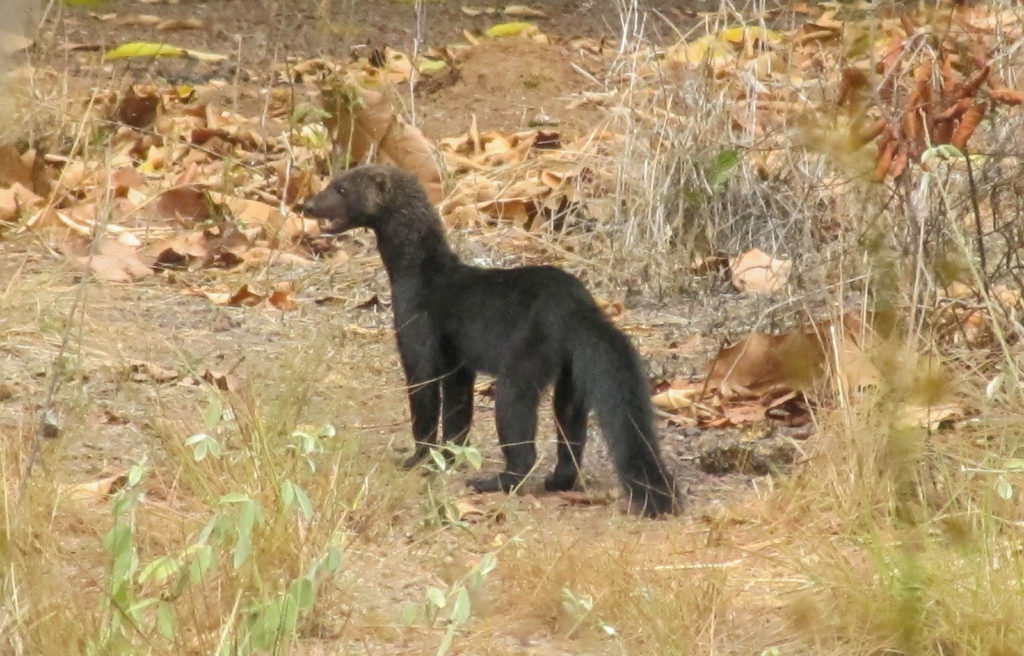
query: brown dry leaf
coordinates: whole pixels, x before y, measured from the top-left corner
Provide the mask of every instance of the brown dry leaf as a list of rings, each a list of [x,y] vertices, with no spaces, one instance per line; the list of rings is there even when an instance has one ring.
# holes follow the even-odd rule
[[[755,248],[735,258],[730,258],[731,282],[739,291],[766,294],[774,293],[783,287],[788,280],[792,267],[792,260],[777,260],[760,250]]]
[[[105,238],[97,244],[90,255],[90,245],[87,239],[80,237],[73,237],[58,246],[71,263],[82,269],[89,270],[99,279],[111,282],[131,282],[147,277],[153,273],[152,269],[138,258],[135,248],[113,239]]]
[[[178,234],[168,238],[156,241],[146,246],[142,252],[153,260],[153,266],[157,268],[187,268],[192,271],[204,267],[211,259],[211,251],[206,233],[197,231]]]
[[[125,471],[97,480],[73,485],[64,489],[64,497],[68,500],[74,502],[84,502],[104,500],[118,491],[127,483],[128,473]]]
[[[487,214],[500,221],[508,221],[525,228],[529,228],[534,208],[532,203],[521,199],[511,199],[509,200],[495,200],[477,204],[476,209],[481,212]]]
[[[122,96],[117,106],[116,119],[126,125],[138,128],[148,127],[154,123],[161,108],[162,99],[155,86],[151,85],[131,85]]]
[[[926,428],[930,430],[937,430],[944,424],[964,418],[966,414],[965,409],[958,403],[946,403],[929,406],[904,406],[899,412],[896,422],[898,426],[906,428]]]
[[[695,402],[703,393],[705,386],[703,382],[673,381],[667,389],[654,395],[651,400],[655,407],[668,411],[687,409],[693,406]]]
[[[722,409],[723,417],[728,420],[731,425],[738,425],[746,423],[754,423],[765,420],[767,409],[766,405],[745,403],[746,404],[726,404]]]
[[[28,188],[32,187],[32,165],[23,160],[22,156],[14,146],[9,144],[0,146],[0,186],[6,187],[17,183]]]
[[[621,302],[613,301],[599,297],[595,297],[594,301],[597,306],[608,319],[619,319],[625,314],[625,307]]]
[[[204,187],[197,185],[184,185],[170,188],[162,192],[155,205],[155,212],[161,218],[172,219],[186,227],[190,227],[209,218],[212,214],[211,202]]]
[[[467,520],[486,518],[487,512],[484,508],[474,503],[469,497],[459,497],[455,503],[455,507],[458,513],[460,519]]]
[[[268,304],[281,311],[293,310],[297,308],[298,304],[292,291],[279,289],[273,292],[267,299]]]
[[[202,29],[206,26],[201,20],[194,18],[176,19],[163,20],[158,23],[155,28],[156,31],[176,31]]]
[[[219,371],[208,369],[201,375],[201,379],[222,391],[239,392],[242,388],[242,382],[239,376],[234,373],[233,370],[225,371]]]
[[[176,369],[164,367],[158,364],[150,362],[138,360],[133,360],[129,362],[131,374],[131,379],[136,382],[140,382],[151,381],[159,383],[169,382],[179,378],[180,374]]]
[[[503,14],[510,17],[527,18],[547,18],[547,14],[540,10],[529,7],[525,5],[507,5],[502,11]]]
[[[729,263],[729,258],[723,255],[709,255],[695,258],[690,265],[691,270],[697,275],[705,275],[712,272],[725,269]]]
[[[608,505],[610,498],[605,495],[595,495],[580,491],[571,491],[563,491],[558,493],[557,498],[565,504],[571,506],[591,506]]]
[[[243,284],[240,288],[230,295],[225,302],[226,305],[235,306],[251,307],[260,304],[265,298],[265,297],[250,290],[247,284]]]
[[[324,108],[332,115],[325,121],[335,150],[349,153],[353,162],[365,162],[374,152],[379,162],[393,164],[409,171],[415,175],[427,191],[428,196],[433,203],[439,202],[443,194],[440,171],[433,155],[433,144],[416,128],[408,124],[394,112],[388,99],[384,94],[361,88],[351,82],[338,82],[322,89]]]
[[[26,209],[33,210],[43,205],[43,199],[21,184],[16,182],[5,189],[0,189],[0,221],[12,221],[24,214]]]
[[[763,333],[752,333],[736,343],[722,349],[709,365],[706,385],[710,390],[718,389],[725,398],[760,398],[766,395],[778,395],[808,387],[820,372],[825,356],[821,341],[802,331],[795,331],[781,335],[771,335]]]

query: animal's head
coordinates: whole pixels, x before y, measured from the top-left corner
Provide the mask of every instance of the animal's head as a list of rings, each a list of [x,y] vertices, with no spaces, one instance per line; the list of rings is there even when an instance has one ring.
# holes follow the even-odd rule
[[[338,234],[357,227],[374,228],[376,222],[385,212],[390,199],[392,179],[396,172],[392,167],[380,165],[370,165],[353,168],[331,181],[326,188],[306,200],[300,208],[303,214],[319,220],[321,231],[325,234]]]

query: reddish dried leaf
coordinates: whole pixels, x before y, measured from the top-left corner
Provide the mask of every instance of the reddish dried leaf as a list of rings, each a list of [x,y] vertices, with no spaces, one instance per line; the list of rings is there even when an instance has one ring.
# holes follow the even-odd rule
[[[988,77],[991,70],[990,66],[986,64],[981,70],[977,71],[967,80],[959,91],[958,98],[968,98],[973,97],[980,87]]]
[[[279,310],[283,311],[296,309],[298,305],[291,291],[283,290],[276,290],[266,299],[269,304]]]
[[[211,216],[211,204],[204,189],[197,185],[188,185],[170,188],[164,191],[155,205],[157,214],[162,218],[174,219],[188,227],[205,220]]]
[[[854,139],[854,148],[859,148],[864,145],[875,139],[884,132],[888,126],[888,122],[883,119],[878,119],[861,130],[856,135]]]
[[[909,162],[909,158],[908,149],[905,143],[900,143],[897,149],[896,153],[892,159],[889,171],[890,177],[895,178],[902,174],[906,168]]]
[[[138,128],[147,127],[153,124],[157,116],[161,103],[161,98],[155,87],[151,85],[131,85],[123,95],[117,107],[117,120],[127,125]]]
[[[241,306],[250,307],[258,305],[265,300],[263,296],[250,290],[246,284],[244,284],[228,298],[225,304],[232,306]]]
[[[961,150],[965,150],[967,143],[980,123],[987,111],[988,107],[988,103],[984,102],[974,103],[971,108],[966,111],[954,131],[950,140],[951,144]]]
[[[842,70],[838,96],[836,103],[838,106],[842,106],[853,99],[858,92],[864,89],[868,86],[868,78],[865,72],[852,67],[847,67]]]
[[[890,169],[892,161],[897,149],[898,143],[889,137],[880,148],[880,152],[873,175],[873,179],[877,182],[884,180]]]
[[[989,90],[989,94],[993,101],[1010,105],[1019,105],[1024,103],[1024,92],[1018,90],[1005,87],[997,87]]]
[[[949,52],[943,55],[943,61],[941,74],[942,78],[942,93],[945,98],[952,97],[956,89],[962,82],[963,78],[961,74],[953,68],[953,64],[957,57]]]
[[[735,344],[722,349],[710,364],[706,382],[708,389],[730,389],[732,397],[759,398],[767,394],[776,395],[808,386],[820,372],[824,359],[824,351],[820,340],[814,335],[799,330],[782,335],[770,335],[762,333],[752,333]]]
[[[966,110],[970,108],[972,101],[970,98],[962,98],[935,117],[935,121],[951,121],[959,118]],[[944,142],[935,142],[939,144]]]

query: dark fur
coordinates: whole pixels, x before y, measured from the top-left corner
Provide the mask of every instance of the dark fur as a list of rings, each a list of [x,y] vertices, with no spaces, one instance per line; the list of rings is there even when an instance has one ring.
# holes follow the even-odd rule
[[[461,264],[446,242],[441,222],[415,177],[391,166],[362,166],[345,173],[304,204],[303,212],[319,219],[326,233],[338,233],[361,226],[375,232],[379,251],[391,283],[395,326],[401,359],[407,379],[416,451],[405,464],[410,467],[423,460],[437,441],[439,417],[444,441],[464,444],[471,423],[475,372],[496,375],[496,418],[499,441],[506,460],[504,472],[468,482],[478,491],[508,491],[518,485],[534,466],[537,410],[542,389],[554,383],[554,410],[559,430],[557,465],[545,481],[548,490],[568,490],[576,486],[585,443],[588,410],[595,410],[632,510],[650,517],[672,512],[675,498],[659,453],[645,379],[630,341],[606,320],[580,281],[555,267],[484,269]]]

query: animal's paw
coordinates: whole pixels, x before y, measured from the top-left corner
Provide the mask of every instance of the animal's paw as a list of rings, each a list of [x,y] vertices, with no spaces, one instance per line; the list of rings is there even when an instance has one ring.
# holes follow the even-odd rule
[[[502,472],[495,476],[475,478],[467,480],[467,485],[475,491],[480,493],[493,492],[509,492],[519,485],[522,481],[524,477],[507,472]]]
[[[428,459],[430,450],[428,445],[417,445],[415,452],[403,462],[402,467],[407,470],[412,469]]]
[[[565,474],[556,471],[546,477],[544,481],[545,491],[552,492],[568,491],[577,489],[578,477],[576,473]]]

